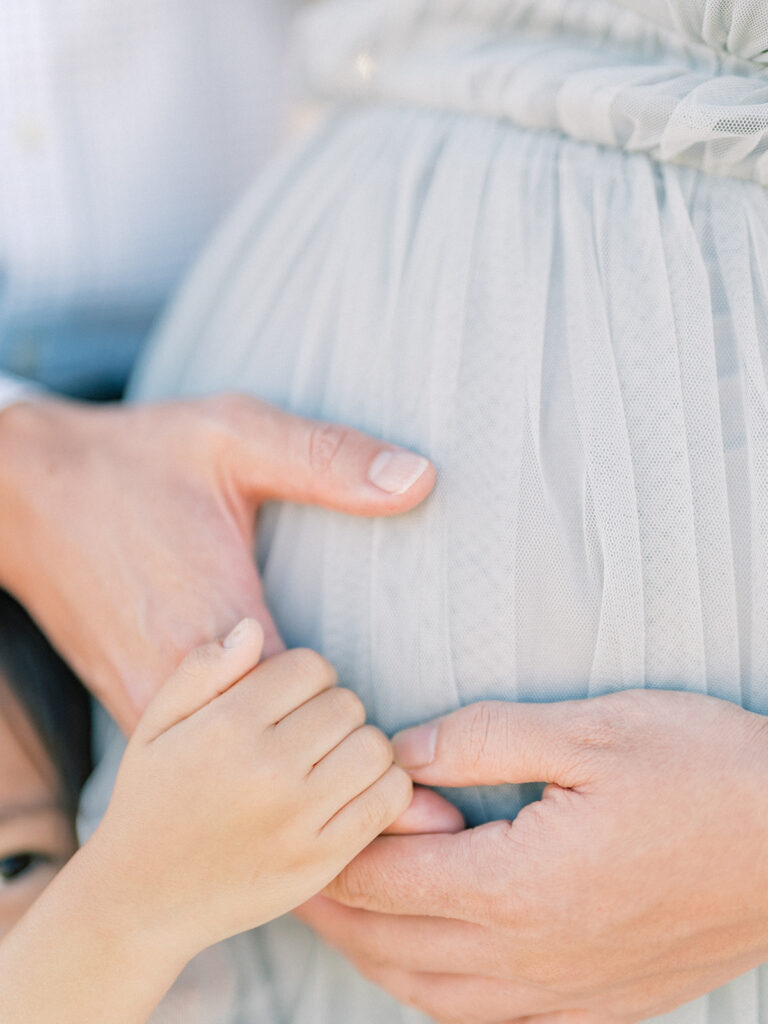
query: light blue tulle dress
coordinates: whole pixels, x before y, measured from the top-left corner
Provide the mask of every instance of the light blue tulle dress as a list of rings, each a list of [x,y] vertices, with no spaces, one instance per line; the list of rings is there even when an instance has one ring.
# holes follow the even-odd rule
[[[480,698],[550,701],[639,686],[684,688],[712,694],[768,714],[768,6],[764,0],[336,0],[310,7],[301,27],[308,83],[333,106],[329,119],[257,184],[205,254],[157,337],[135,384],[134,395],[148,399],[240,388],[302,413],[346,422],[428,453],[440,469],[438,490],[423,508],[397,521],[355,521],[318,510],[283,507],[267,513],[260,556],[273,609],[289,643],[314,645],[338,666],[343,682],[360,692],[374,720],[389,731]],[[165,1019],[310,1024],[416,1024],[420,1015],[398,1007],[294,921],[283,920],[210,955],[190,971],[186,985],[219,983],[218,1010],[204,1019],[167,1009]],[[663,1018],[670,1024],[768,1024],[768,972],[763,968]],[[533,791],[507,787],[455,795],[472,822],[513,814]]]

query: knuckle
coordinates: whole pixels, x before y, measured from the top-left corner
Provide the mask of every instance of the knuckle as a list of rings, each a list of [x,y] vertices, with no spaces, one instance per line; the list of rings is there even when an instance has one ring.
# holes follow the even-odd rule
[[[364,706],[360,698],[352,691],[344,687],[331,690],[334,706],[334,711],[345,723],[361,725],[365,722],[366,714]]]
[[[413,785],[412,781],[406,772],[398,766],[392,765],[389,770],[386,780],[389,788],[388,794],[389,804],[389,821],[395,821],[410,805],[413,795]]]
[[[337,678],[335,670],[326,659],[316,652],[308,648],[295,648],[281,656],[286,660],[287,666],[293,674],[307,680],[325,682],[329,685],[334,685]]]
[[[563,854],[561,843],[558,849],[556,829],[559,815],[553,815],[550,808],[542,799],[526,805],[520,810],[514,820],[499,823],[499,833],[496,837],[498,846],[503,846],[506,852],[507,859],[515,858],[529,860],[536,858],[536,867],[529,873],[528,880],[532,882],[551,867],[556,871],[560,868]],[[570,795],[570,791],[562,791],[566,797]],[[563,881],[563,887],[568,886],[569,882]],[[550,880],[550,892],[554,882]]]
[[[325,473],[329,471],[350,433],[349,429],[333,424],[317,423],[312,425],[309,435],[309,463],[312,470],[321,473]]]
[[[378,834],[393,818],[391,814],[391,802],[385,786],[377,785],[366,793],[360,810],[363,828],[374,835]]]
[[[357,733],[357,741],[362,756],[367,762],[377,766],[385,767],[393,763],[393,752],[391,744],[387,737],[376,727],[368,725],[359,729]]]
[[[229,758],[236,761],[240,755],[240,745],[239,741],[241,730],[241,719],[231,714],[230,710],[217,706],[209,712],[207,721],[208,737],[213,749],[217,751],[226,751]]]
[[[528,807],[520,811],[515,821],[501,820],[492,821],[482,827],[482,841],[489,841],[492,847],[497,850],[506,851],[518,845],[517,826]],[[481,836],[479,829],[473,834],[479,841]]]
[[[504,767],[496,763],[499,759],[499,751],[508,749],[508,731],[505,717],[500,715],[497,703],[485,701],[474,705],[469,712],[468,731],[468,747],[470,766],[485,771],[495,768],[500,770]]]
[[[591,701],[584,701],[582,707],[576,707],[568,728],[577,749],[583,756],[598,755],[624,746],[635,730],[634,725],[633,705],[631,701],[610,701],[599,699]]]

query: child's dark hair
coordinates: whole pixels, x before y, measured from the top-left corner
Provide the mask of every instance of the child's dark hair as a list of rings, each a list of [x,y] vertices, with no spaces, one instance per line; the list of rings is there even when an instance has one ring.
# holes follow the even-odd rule
[[[5,592],[0,589],[0,672],[18,703],[25,711],[47,750],[58,776],[63,807],[71,816],[75,813],[81,789],[91,769],[90,720],[90,698],[70,669],[56,653],[25,610]]]

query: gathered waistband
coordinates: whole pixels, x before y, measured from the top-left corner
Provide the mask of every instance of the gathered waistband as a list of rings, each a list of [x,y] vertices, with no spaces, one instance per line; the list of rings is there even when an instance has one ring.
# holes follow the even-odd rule
[[[555,131],[574,139],[643,154],[657,160],[692,166],[711,174],[748,179],[768,187],[768,68],[760,61],[715,51],[623,6],[620,0],[558,0],[478,0],[472,5],[463,0],[390,0],[386,3],[341,0],[310,11],[300,28],[306,78],[313,93],[337,101],[362,100],[391,102],[503,119],[532,130]]]

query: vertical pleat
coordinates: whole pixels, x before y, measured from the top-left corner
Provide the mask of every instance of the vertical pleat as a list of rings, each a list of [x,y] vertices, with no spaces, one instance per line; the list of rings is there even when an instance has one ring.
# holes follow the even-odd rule
[[[645,679],[645,631],[644,582],[638,507],[628,423],[610,331],[610,325],[592,220],[592,172],[599,169],[588,150],[578,150],[563,154],[560,170],[559,241],[561,265],[559,302],[561,320],[558,324],[566,339],[567,356],[576,411],[576,426],[584,451],[586,483],[592,494],[596,531],[600,541],[602,560],[602,599],[596,629],[589,693],[631,685]],[[576,169],[573,162],[586,158],[586,167]]]
[[[689,482],[695,562],[694,569],[698,576],[698,612],[700,616],[701,676],[696,681],[700,688],[715,696],[739,703],[743,702],[736,581],[723,428],[720,407],[721,400],[712,297],[707,262],[712,262],[712,252],[704,259],[694,231],[680,181],[694,176],[659,169],[663,200],[656,223],[669,292],[664,296],[677,342],[681,404]],[[690,685],[690,677],[686,672],[680,681]]]
[[[768,638],[760,623],[765,623],[768,612],[768,452],[768,389],[766,385],[764,357],[766,320],[768,305],[764,282],[768,252],[762,248],[768,241],[764,223],[767,211],[752,190],[745,191],[744,202],[735,209],[731,203],[712,201],[711,219],[717,252],[717,263],[724,283],[732,328],[738,340],[743,440],[742,480],[739,489],[748,503],[749,519],[744,525],[749,533],[741,540],[750,553],[743,567],[746,574],[740,583],[749,593],[748,658],[744,666],[745,701],[756,710],[768,711],[766,684],[768,669]]]
[[[372,718],[389,731],[477,699],[554,700],[637,686],[672,686],[713,694],[768,713],[768,212],[763,191],[753,185],[707,179],[695,173],[479,118],[382,108],[340,116],[253,193],[205,257],[147,359],[136,393],[153,397],[241,388],[303,413],[347,422],[427,452],[440,469],[437,491],[423,507],[397,520],[362,521],[315,509],[272,508],[262,522],[260,555],[269,599],[289,643],[314,645],[334,661],[344,682],[361,694]],[[251,938],[271,980],[275,1024],[335,1024],[338,1020],[414,1024],[424,1019],[395,1005],[295,922],[279,921]],[[663,1017],[670,1024],[768,1024],[764,970]],[[514,814],[537,790],[503,787],[455,794],[471,821]]]
[[[670,298],[656,189],[658,171],[644,160],[626,160],[624,176],[617,182],[614,169],[607,161],[596,160],[595,220],[600,246],[600,269],[619,394],[628,436],[638,531],[643,585],[645,670],[644,681],[647,686],[705,688],[705,674],[702,611],[698,582],[694,511],[685,414],[686,393],[680,365],[680,338]],[[599,201],[608,187],[613,189],[617,207],[647,211],[645,217],[633,217],[630,229]]]

